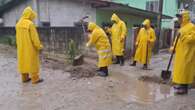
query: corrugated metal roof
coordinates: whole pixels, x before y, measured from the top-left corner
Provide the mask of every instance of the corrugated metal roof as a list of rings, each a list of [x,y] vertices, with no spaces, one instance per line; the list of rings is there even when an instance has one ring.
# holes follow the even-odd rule
[[[15,6],[19,5],[19,4],[24,2],[29,0],[8,0],[7,3],[3,4],[5,5],[0,6],[0,15],[1,15],[5,12],[9,10]]]
[[[156,18],[159,14],[159,13],[140,9],[128,6],[129,5],[126,5],[118,3],[112,2],[109,0],[74,0],[77,1],[84,2],[92,4],[93,7],[94,5],[94,8],[106,10],[111,10],[128,13],[131,14],[138,16],[148,17],[152,18]],[[19,5],[19,4],[29,0],[10,0],[9,2],[4,5],[0,7],[0,15],[1,15],[15,6]],[[163,18],[166,19],[172,19],[172,17],[171,16],[163,15]]]

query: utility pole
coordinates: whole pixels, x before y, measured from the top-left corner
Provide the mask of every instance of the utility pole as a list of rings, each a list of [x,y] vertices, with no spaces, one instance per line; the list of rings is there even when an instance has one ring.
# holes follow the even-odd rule
[[[159,0],[159,13],[157,19],[157,44],[158,44],[156,49],[155,52],[156,53],[160,52],[159,51],[160,38],[161,32],[161,24],[162,20],[163,8],[163,1],[165,0]]]
[[[163,11],[163,1],[165,0],[159,0],[159,13],[157,21],[157,25],[158,27],[156,28],[161,29],[161,24]]]

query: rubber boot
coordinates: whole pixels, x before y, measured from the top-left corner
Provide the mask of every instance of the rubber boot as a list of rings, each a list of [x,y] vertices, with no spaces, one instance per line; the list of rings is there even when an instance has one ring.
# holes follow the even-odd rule
[[[101,67],[99,72],[98,73],[99,76],[106,77],[108,76],[108,68],[106,67]]]
[[[143,67],[144,70],[148,69],[148,68],[147,64],[144,64]]]
[[[120,63],[120,59],[119,56],[116,56],[116,61],[112,64],[119,64]]]
[[[136,66],[136,63],[138,62],[134,61],[133,62],[133,63],[129,65],[132,66]]]
[[[108,75],[108,67],[106,67],[105,66],[104,71],[106,74],[107,77]]]
[[[120,56],[120,66],[124,66],[125,61],[124,63],[124,57],[122,56]]]
[[[100,72],[99,70],[98,75],[102,77],[106,77],[107,75],[105,72],[101,71]]]
[[[174,91],[175,95],[184,95],[188,94],[188,85],[177,85],[175,86],[174,87]]]

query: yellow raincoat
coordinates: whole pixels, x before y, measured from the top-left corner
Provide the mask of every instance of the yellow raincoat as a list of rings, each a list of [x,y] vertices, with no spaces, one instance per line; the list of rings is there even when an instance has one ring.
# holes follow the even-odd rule
[[[89,30],[92,32],[89,38],[90,38],[89,42],[87,43],[87,47],[92,46],[90,45],[95,45],[99,58],[98,66],[99,68],[102,67],[106,67],[110,65],[111,63],[112,65],[112,58],[111,47],[109,41],[109,40],[106,34],[103,30],[104,29],[102,29],[94,23],[89,23],[88,27],[88,31]]]
[[[177,84],[192,84],[193,80],[194,80],[195,68],[195,28],[194,24],[191,23],[190,20],[189,12],[188,11],[184,11],[182,14],[182,22],[181,27],[179,30],[180,35],[177,46],[176,47],[174,64],[173,71],[173,82]]]
[[[124,54],[125,38],[127,35],[127,28],[125,23],[115,14],[113,14],[111,18],[111,21],[115,21],[115,22],[112,27],[110,32],[112,39],[112,51],[113,55],[118,56],[123,56]]]
[[[18,69],[21,74],[30,74],[32,78],[34,74],[35,75],[37,76],[34,76],[38,78],[39,68],[39,52],[43,47],[39,39],[39,38],[35,25],[34,26],[33,21],[36,17],[36,14],[32,9],[31,7],[28,7],[24,9],[22,16],[16,25],[16,35],[17,51],[18,65]],[[32,79],[33,81],[33,78]]]
[[[145,28],[141,28],[138,34],[136,42],[137,50],[136,48],[136,53],[134,59],[136,61],[142,64],[146,64],[146,57],[148,56],[147,60],[148,61],[147,64],[150,62],[152,54],[152,49],[156,40],[156,37],[155,32],[151,27],[150,20],[146,19],[143,23],[143,25],[145,25],[148,29],[146,30]],[[147,54],[147,46],[148,48],[148,55]]]

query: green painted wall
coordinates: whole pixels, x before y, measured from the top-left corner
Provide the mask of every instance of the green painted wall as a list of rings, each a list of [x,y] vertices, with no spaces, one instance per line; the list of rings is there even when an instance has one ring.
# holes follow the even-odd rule
[[[108,11],[102,10],[97,10],[96,13],[96,22],[100,27],[102,23],[105,22],[111,22],[111,20],[110,20],[113,13],[116,13],[123,21],[127,23],[127,26],[129,30],[133,27],[134,24],[141,24],[144,20],[145,18],[134,16],[127,14],[119,12]],[[132,34],[130,32],[129,31],[128,35]],[[152,21],[153,23],[157,21]]]
[[[130,43],[131,34],[131,30],[134,24],[142,24],[142,22],[143,22],[145,18],[134,16],[127,14],[119,12],[108,11],[102,10],[97,10],[96,13],[97,13],[96,18],[96,23],[100,26],[101,26],[103,22],[108,22],[112,21],[110,20],[113,13],[116,13],[121,19],[122,20],[127,23],[128,31],[128,37],[127,39],[129,40],[127,40],[129,45],[127,45],[127,48],[130,48],[131,44],[130,46],[131,42]],[[153,23],[155,22],[157,21],[153,21]]]
[[[133,25],[135,24],[139,24],[143,22],[144,18],[133,16],[132,16],[128,14],[117,12],[109,11],[101,10],[97,10],[96,13],[97,13],[96,18],[97,16],[96,21],[99,26],[102,26],[100,25],[104,22],[111,22],[111,20],[110,20],[113,13],[116,13],[121,19],[122,20],[125,22],[126,22],[128,30],[128,35],[127,39],[129,40],[127,40],[129,45],[127,45],[127,48],[130,48],[131,44],[130,46],[131,43],[129,39],[131,38],[131,30]]]
[[[179,0],[164,0],[163,10],[163,14],[168,15],[174,17],[177,12],[178,8],[178,4],[177,1]],[[146,2],[149,1],[155,1],[153,0],[112,0],[115,2],[119,3],[128,4],[129,6],[145,10],[146,6]],[[171,20],[162,20],[162,27],[165,28],[169,28],[170,26],[170,24]]]
[[[164,0],[163,10],[163,14],[168,15],[174,17],[177,13],[178,9],[178,5],[177,1],[179,0]]]
[[[177,8],[178,10],[177,6],[178,8],[177,0],[164,0],[163,13],[163,14],[171,16],[174,16],[177,12]],[[156,1],[154,0],[112,0],[115,2],[119,3],[128,4],[129,6],[145,10],[146,8],[146,2],[149,1]]]
[[[113,2],[121,3],[125,4],[129,4],[127,5],[134,7],[141,9],[144,9],[145,11],[146,3],[148,0],[113,0]]]
[[[116,13],[120,18],[121,19],[127,23],[127,27],[130,28],[132,28],[134,24],[140,24],[147,18],[135,16],[128,14],[120,12],[109,11],[101,10],[100,9],[96,11],[96,23],[101,26],[102,23],[105,22],[111,22],[111,17],[113,13]],[[152,22],[153,24],[157,22],[157,21],[153,19]]]
[[[177,15],[178,9],[178,5],[177,0],[164,0],[163,10],[163,14],[168,15],[174,17],[175,17],[176,13]],[[162,21],[162,28],[170,28],[171,26],[171,20],[169,19],[170,20],[164,19]]]
[[[130,28],[128,29],[133,28],[131,27],[135,24],[139,24],[143,22],[144,18],[138,17],[123,13],[110,11],[101,10],[97,10],[96,13],[97,13],[96,17],[97,15],[96,19],[96,23],[101,26],[102,23],[104,22],[108,22],[112,21],[110,20],[113,13],[116,13],[123,21],[127,23],[127,27]]]

